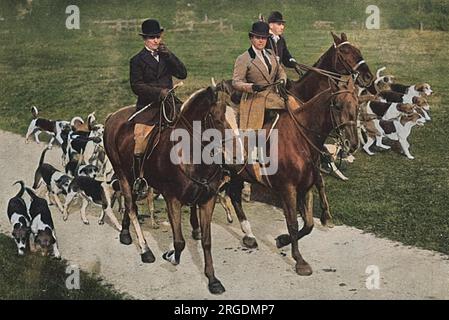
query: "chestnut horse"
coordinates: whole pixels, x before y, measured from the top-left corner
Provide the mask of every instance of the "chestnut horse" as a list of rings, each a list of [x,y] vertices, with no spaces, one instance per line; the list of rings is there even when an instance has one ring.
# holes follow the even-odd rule
[[[309,160],[303,159],[304,155],[297,155],[293,149],[279,151],[280,157],[287,156],[289,164],[283,167],[279,161],[279,169],[288,177],[295,174],[308,176],[309,180],[292,182],[287,178],[283,187],[281,178],[278,186],[272,185],[270,192],[280,195],[287,221],[289,235],[279,236],[276,240],[277,247],[281,247],[293,242],[292,250],[293,256],[297,262],[297,270],[299,274],[311,274],[311,267],[300,257],[297,245],[297,240],[311,232],[313,228],[313,215],[311,201],[311,195],[307,201],[303,191],[310,192],[310,188],[314,185],[318,188],[323,209],[321,220],[323,225],[330,224],[331,217],[324,187],[324,181],[318,168],[317,157],[319,157],[325,140],[333,129],[343,129],[338,124],[328,131],[329,127],[317,127],[314,118],[318,109],[309,108],[308,119],[304,119],[292,128],[292,117],[289,118],[286,114],[282,115],[277,125],[279,129],[279,146],[282,148],[293,143],[292,138],[289,134],[285,135],[287,128],[294,132],[299,144],[295,150],[302,150],[306,147],[310,149]],[[289,83],[289,93],[310,104],[321,92],[325,92],[330,89],[329,82],[330,78],[337,81],[343,75],[351,76],[356,79],[358,86],[369,87],[372,83],[374,78],[360,51],[350,43],[344,33],[339,37],[332,33],[335,42],[330,48],[308,72],[298,81]],[[244,233],[243,244],[248,247],[257,247],[257,241],[252,233],[250,224],[243,210],[241,202],[241,191],[243,187],[243,180],[254,182],[245,170],[241,176],[233,175],[229,189],[229,194]],[[357,111],[357,98],[355,94],[353,83],[348,83],[347,94],[352,103],[350,120],[340,119],[340,123],[345,123],[342,140],[349,151],[355,151],[358,147],[358,141],[354,115]],[[299,231],[294,229],[293,217],[288,218],[292,211],[297,212],[293,205],[298,203],[305,223],[304,227]],[[308,167],[303,165],[303,161],[310,162]],[[280,140],[283,133],[286,140]],[[316,141],[311,143],[303,140]],[[271,181],[273,176],[268,176]],[[281,120],[289,124],[281,123]],[[306,146],[302,146],[305,142]]]
[[[303,101],[307,101],[321,92],[329,88],[329,77],[338,80],[342,75],[351,76],[356,79],[356,83],[362,87],[370,87],[374,78],[359,49],[354,46],[349,42],[345,33],[341,33],[341,38],[332,33],[334,41],[333,45],[323,54],[313,68],[304,66],[307,71],[302,78],[297,81],[289,81],[288,86],[288,92]],[[237,188],[230,194],[233,205],[244,233],[243,244],[250,248],[257,247],[257,242],[251,230],[251,226],[243,210],[241,202],[241,196]],[[322,207],[321,222],[323,226],[332,226],[332,219],[326,194],[322,175],[320,174],[316,182],[316,186],[319,192]],[[277,239],[277,246],[282,247],[288,244],[287,238],[284,236]],[[307,202],[311,209],[313,203],[311,191],[309,191]],[[228,94],[232,95],[233,89],[228,85]],[[342,144],[345,145],[345,138],[341,135]]]
[[[180,114],[174,124],[160,132],[159,142],[154,146],[149,156],[145,157],[144,176],[151,186],[163,195],[168,209],[168,215],[173,234],[174,251],[164,253],[163,258],[175,265],[179,264],[182,250],[186,247],[181,228],[181,206],[188,204],[198,205],[201,231],[201,238],[205,263],[205,273],[209,281],[208,286],[211,293],[218,294],[226,291],[220,281],[215,277],[211,251],[211,221],[216,199],[216,194],[223,178],[223,172],[220,165],[212,164],[190,164],[186,163],[176,164],[171,153],[175,144],[172,135],[176,129],[182,129],[195,139],[192,125],[194,121],[201,121],[202,131],[213,128],[223,132],[225,105],[218,104],[216,87],[210,87],[196,91],[183,105]],[[120,242],[127,245],[132,242],[129,230],[130,219],[135,229],[141,250],[141,258],[144,263],[154,263],[155,258],[146,241],[139,224],[136,214],[137,210],[136,199],[131,190],[133,179],[133,156],[134,138],[133,131],[134,123],[127,120],[135,111],[135,107],[126,107],[119,110],[108,117],[105,124],[104,139],[105,150],[118,177],[125,200],[125,212],[122,223],[122,230],[120,234]],[[174,154],[175,157],[180,156],[179,152]]]
[[[280,196],[289,234],[289,240],[292,244],[292,255],[296,262],[296,272],[300,275],[310,275],[312,270],[309,264],[304,260],[299,251],[298,240],[311,232],[313,225],[313,215],[306,205],[306,194],[317,182],[320,177],[319,158],[325,141],[330,133],[337,128],[344,131],[349,142],[349,147],[351,151],[357,150],[359,144],[357,132],[358,100],[354,84],[351,77],[337,81],[332,80],[328,82],[328,88],[321,92],[304,104],[299,104],[290,96],[289,101],[290,110],[280,114],[276,127],[278,132],[278,147],[277,154],[278,169],[276,173],[264,176],[261,182],[252,172],[252,165],[247,165],[244,170],[230,166],[231,178],[229,189],[229,194],[238,215],[244,213],[241,209],[241,191],[243,187],[243,181],[256,182],[263,184],[271,192]],[[250,230],[249,224],[242,223],[242,228],[246,234],[244,240],[245,245],[251,246],[255,244],[248,235]],[[299,207],[305,222],[304,227],[298,231],[297,208]],[[264,129],[269,130],[271,124],[265,124]]]

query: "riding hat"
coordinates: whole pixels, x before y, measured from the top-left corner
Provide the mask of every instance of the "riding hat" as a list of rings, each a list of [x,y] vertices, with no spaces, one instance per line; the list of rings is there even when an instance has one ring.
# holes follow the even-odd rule
[[[142,24],[142,32],[140,33],[139,34],[144,37],[153,36],[161,34],[164,30],[164,29],[160,27],[160,25],[158,21],[153,19],[146,19]]]
[[[268,23],[274,23],[278,22],[283,23],[287,22],[283,19],[283,15],[280,12],[276,11],[275,11],[271,13],[268,18]]]
[[[249,33],[250,38],[252,36],[264,37],[268,38],[270,36],[269,29],[269,25],[265,22],[261,21],[260,21],[253,23],[252,28],[252,29]]]

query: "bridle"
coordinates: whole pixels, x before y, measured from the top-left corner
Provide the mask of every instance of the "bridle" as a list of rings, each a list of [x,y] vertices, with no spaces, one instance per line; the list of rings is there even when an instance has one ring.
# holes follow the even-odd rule
[[[360,74],[358,70],[362,65],[366,65],[366,61],[362,59],[355,66],[351,66],[344,57],[340,50],[340,46],[341,47],[344,45],[351,45],[350,41],[345,41],[337,45],[334,41],[333,46],[336,52],[336,54],[333,65],[335,71],[336,70],[337,70],[336,66],[339,61],[343,66],[347,73],[353,77],[354,83],[358,83],[359,85],[363,87],[368,86],[368,88],[371,84],[366,85],[361,83],[359,78]]]
[[[225,170],[221,164],[215,164],[215,170],[207,177],[195,178],[188,174],[186,172],[180,165],[179,169],[183,175],[191,181],[199,186],[200,188],[199,192],[194,196],[194,200],[189,204],[191,205],[196,204],[201,197],[205,193],[210,193],[211,191],[215,194],[217,194],[219,188],[212,188],[211,183],[214,179],[218,176],[222,177]],[[177,115],[175,111],[175,116],[171,120],[172,125],[170,125],[170,128],[175,129],[182,125],[189,133],[191,137],[195,140],[197,135],[193,126],[180,111]],[[216,129],[217,127],[211,111],[210,107],[208,111],[200,121],[202,125],[205,123],[204,130],[211,129]],[[199,142],[202,145],[201,152],[205,146],[201,138]],[[172,141],[172,146],[174,149],[175,141]],[[200,134],[201,137],[201,131]]]
[[[341,129],[347,126],[357,127],[357,121],[347,121],[338,123],[337,118],[337,113],[341,112],[335,103],[335,100],[339,95],[347,93],[354,94],[354,91],[349,89],[342,89],[332,93],[331,81],[335,82],[335,80],[329,78],[329,88],[319,93],[310,100],[313,100],[324,94],[330,93],[329,97],[330,101],[329,107],[330,109],[330,115],[332,126],[332,131],[335,131],[337,140],[341,145],[342,147],[347,148],[349,147],[347,140],[344,137],[344,135]],[[287,108],[288,112],[300,134],[303,136],[307,143],[321,155],[325,157],[328,155],[325,152],[308,138],[304,131],[305,130],[312,133],[318,137],[322,138],[321,133],[306,127],[299,122],[295,116],[290,108]],[[344,82],[344,79],[339,81]]]
[[[353,90],[347,89],[343,89],[336,92],[332,93],[331,98],[330,111],[331,119],[333,130],[336,134],[336,138],[334,138],[342,147],[344,151],[349,152],[349,144],[348,140],[344,138],[344,134],[341,129],[348,126],[357,128],[357,121],[349,120],[344,122],[338,123],[336,114],[342,112],[335,104],[335,98],[339,95],[344,93],[355,94]]]

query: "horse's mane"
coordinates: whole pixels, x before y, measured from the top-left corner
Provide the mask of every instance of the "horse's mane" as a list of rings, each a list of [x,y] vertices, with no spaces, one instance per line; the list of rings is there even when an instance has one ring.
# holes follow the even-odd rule
[[[295,113],[299,113],[306,109],[311,105],[313,105],[315,104],[317,100],[321,99],[323,95],[324,95],[330,91],[331,91],[331,88],[327,88],[329,89],[326,89],[317,94],[309,100],[302,105],[300,106],[302,107],[296,110],[295,109]]]
[[[181,114],[184,114],[189,112],[189,107],[194,103],[192,103],[201,93],[205,92],[208,88],[202,88],[196,91],[192,94],[190,96],[182,105],[181,108]]]

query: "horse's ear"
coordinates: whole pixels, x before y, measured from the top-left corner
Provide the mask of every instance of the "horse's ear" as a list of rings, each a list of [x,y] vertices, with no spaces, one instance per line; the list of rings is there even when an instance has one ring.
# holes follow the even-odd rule
[[[345,33],[341,33],[341,38],[342,42],[344,42],[348,41],[347,36]]]
[[[331,32],[331,36],[332,35],[334,39],[334,43],[337,45],[341,43],[342,42],[340,38],[333,32]]]
[[[355,90],[355,85],[354,81],[352,77],[349,77],[348,82],[347,88],[351,90]]]

